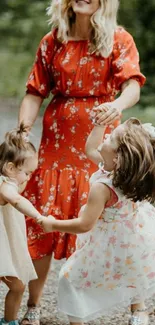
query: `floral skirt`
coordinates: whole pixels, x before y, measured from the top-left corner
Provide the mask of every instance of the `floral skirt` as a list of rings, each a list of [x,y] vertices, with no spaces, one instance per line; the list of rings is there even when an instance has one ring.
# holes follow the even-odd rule
[[[56,218],[64,220],[75,218],[77,218],[80,207],[86,203],[89,187],[89,181],[90,173],[85,170],[81,170],[76,168],[65,168],[61,170],[55,169],[47,170],[39,169],[33,174],[31,179],[28,184],[26,189],[24,192],[24,196],[29,199],[32,203],[42,215],[47,216],[51,214]],[[55,259],[67,258],[74,252],[75,246],[76,236],[68,234],[56,232],[50,233],[44,233],[43,229],[32,219],[28,217],[26,217],[28,244],[29,249],[32,259],[39,259],[47,255],[54,253]]]
[[[134,227],[130,229],[126,220],[118,222],[99,220],[93,230],[85,234],[78,235],[77,240],[77,248],[75,252],[62,267],[59,278],[59,283],[58,298],[60,310],[70,317],[70,321],[77,322],[86,322],[104,314],[115,311],[121,306],[127,307],[132,303],[138,303],[149,297],[155,293],[155,208],[147,202],[139,211],[135,220],[135,215],[131,221]],[[63,298],[65,293],[65,300]]]

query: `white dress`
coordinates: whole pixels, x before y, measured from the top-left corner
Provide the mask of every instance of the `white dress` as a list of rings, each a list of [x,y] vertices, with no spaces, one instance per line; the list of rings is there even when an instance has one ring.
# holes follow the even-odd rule
[[[38,278],[36,273],[28,250],[27,243],[26,230],[25,219],[24,215],[17,210],[10,204],[5,205],[0,207],[0,277],[4,277],[11,276],[16,277],[21,280],[25,284],[29,282],[29,281]],[[0,187],[3,181],[9,182],[12,186],[16,186],[16,184],[12,183],[4,176],[0,176]]]
[[[109,206],[107,205],[101,217],[95,226],[91,231],[77,236],[76,251],[63,266],[60,272],[59,280],[58,299],[59,309],[69,316],[70,321],[76,322],[92,320],[104,314],[112,312],[116,312],[117,308],[121,306],[127,307],[132,303],[137,303],[155,294],[155,208],[147,202],[135,203],[130,200],[125,198],[121,191],[113,187],[110,173],[99,170],[93,174],[90,181],[104,183],[110,188],[116,200]]]

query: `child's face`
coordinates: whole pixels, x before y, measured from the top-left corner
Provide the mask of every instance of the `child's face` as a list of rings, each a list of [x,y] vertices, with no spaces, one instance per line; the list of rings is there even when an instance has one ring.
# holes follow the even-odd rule
[[[98,151],[99,151],[102,158],[103,158],[104,166],[105,170],[110,171],[112,171],[117,162],[117,150],[119,145],[118,140],[118,139],[122,134],[124,130],[124,125],[122,124],[115,129],[114,130],[111,134],[107,134],[105,139],[102,144],[98,147]]]
[[[27,158],[26,158],[23,165],[16,168],[15,175],[16,180],[19,186],[20,185],[21,185],[28,181],[30,179],[31,175],[37,167],[38,163],[38,157],[36,153],[33,153],[35,154],[31,156]]]

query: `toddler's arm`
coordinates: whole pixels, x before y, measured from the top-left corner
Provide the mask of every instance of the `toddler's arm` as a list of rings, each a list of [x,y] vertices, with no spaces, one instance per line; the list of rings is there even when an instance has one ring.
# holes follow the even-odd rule
[[[106,203],[110,198],[110,192],[109,188],[105,185],[101,183],[95,183],[97,184],[93,184],[90,190],[87,202],[87,203],[82,211],[81,209],[77,219],[67,220],[58,220],[51,216],[47,218],[41,218],[40,217],[39,222],[43,227],[46,232],[58,231],[75,234],[87,232],[92,229],[103,211]]]
[[[37,219],[41,217],[41,215],[35,208],[31,203],[31,202],[19,194],[14,186],[7,183],[3,183],[1,187],[1,195],[4,200],[6,203],[10,203],[11,205],[22,213],[32,218]]]
[[[86,154],[89,159],[93,162],[98,165],[103,160],[100,154],[97,150],[98,146],[102,143],[104,134],[106,127],[107,126],[101,126],[95,125],[88,137],[86,142],[85,149]]]

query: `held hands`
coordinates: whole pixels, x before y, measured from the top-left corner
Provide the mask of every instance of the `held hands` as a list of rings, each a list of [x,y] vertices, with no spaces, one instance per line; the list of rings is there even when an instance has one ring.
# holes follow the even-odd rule
[[[105,103],[98,106],[94,108],[93,107],[93,111],[97,114],[96,115],[94,119],[94,124],[99,126],[112,125],[114,121],[121,118],[121,111],[117,108],[113,107],[113,102],[109,103]]]
[[[52,228],[53,222],[55,219],[52,215],[50,215],[47,217],[41,216],[37,218],[37,222],[44,230],[44,231],[48,233],[48,232],[52,232],[53,230],[53,226]]]

